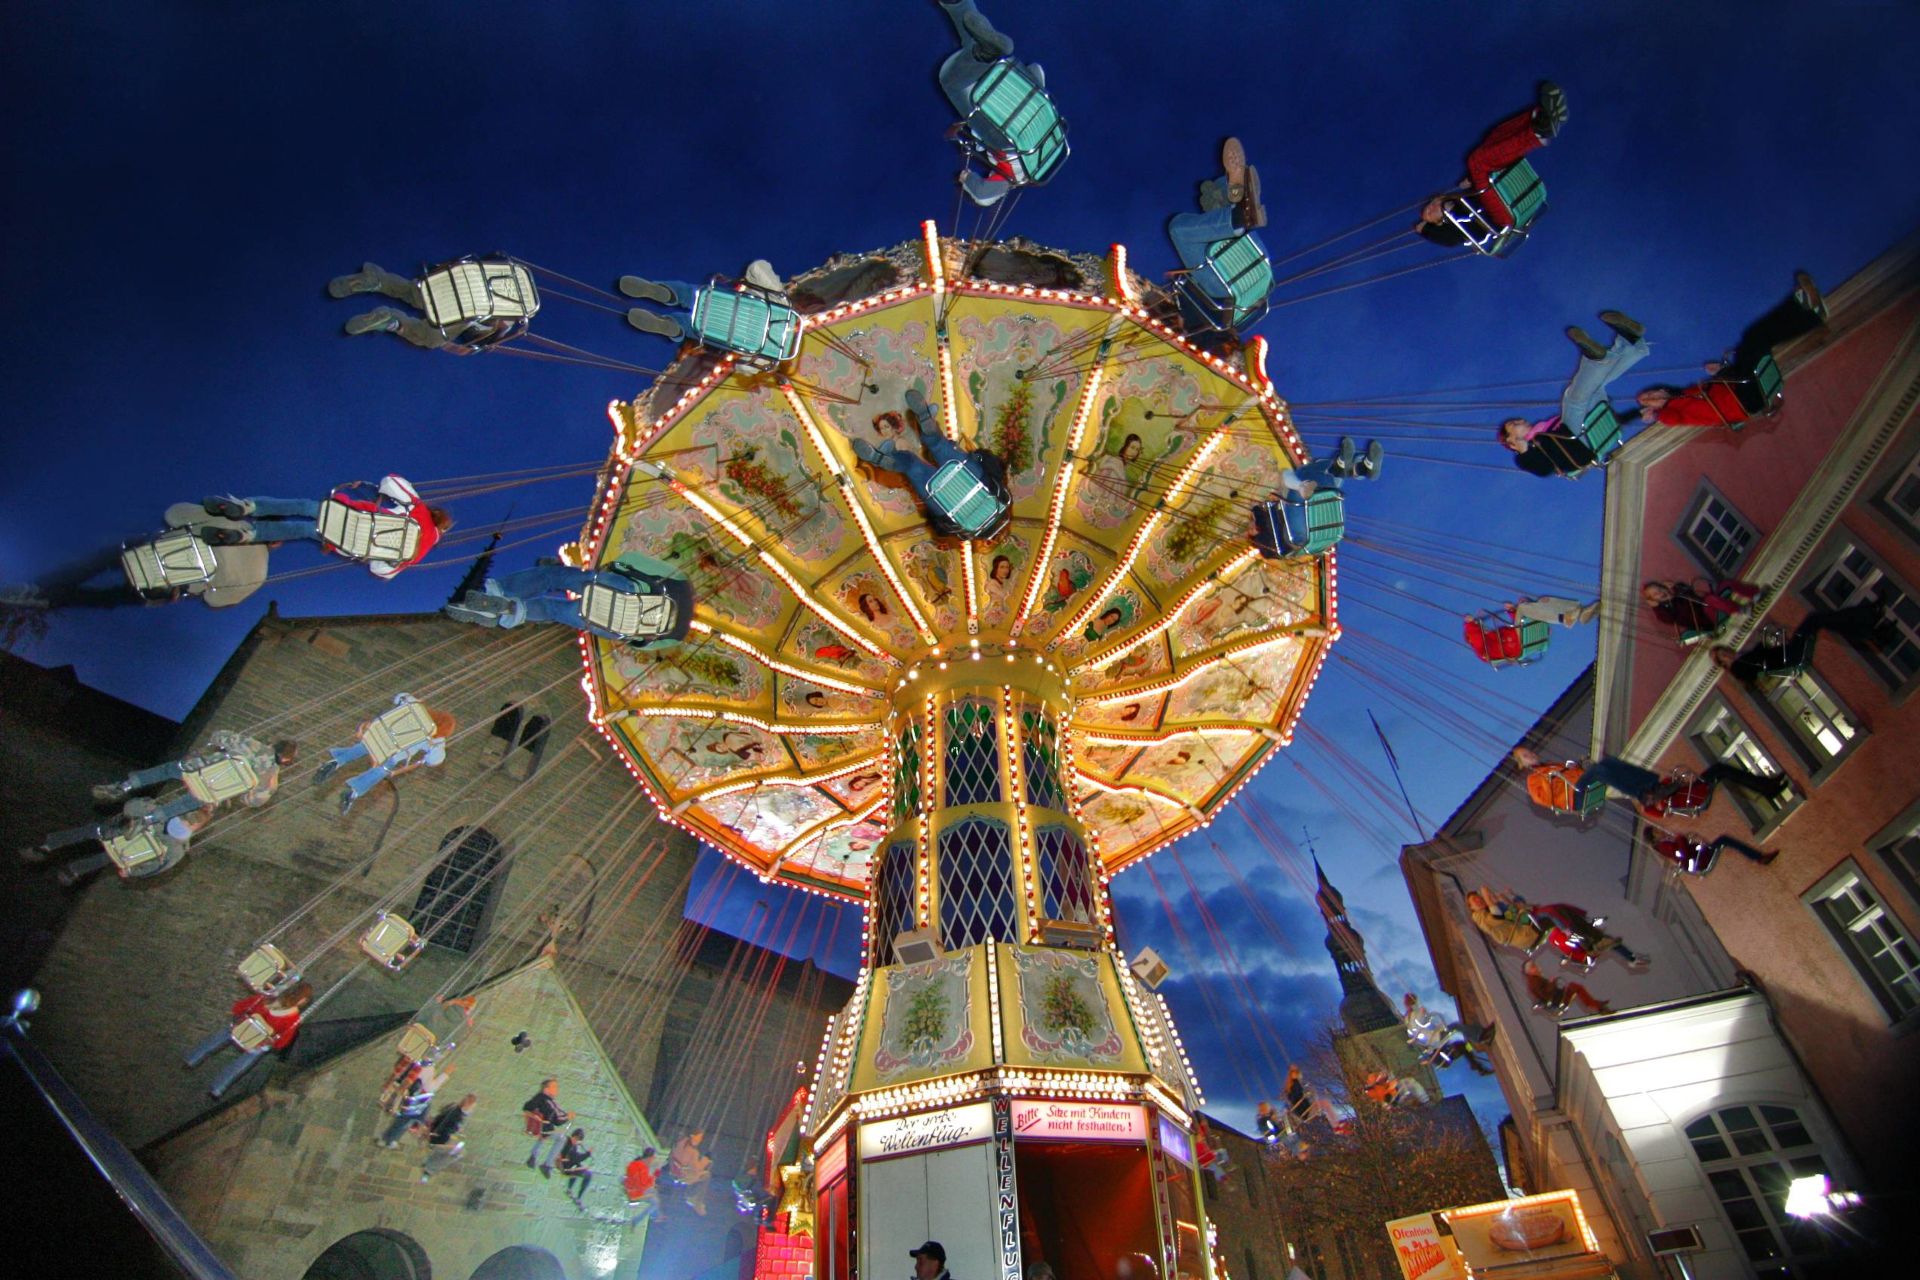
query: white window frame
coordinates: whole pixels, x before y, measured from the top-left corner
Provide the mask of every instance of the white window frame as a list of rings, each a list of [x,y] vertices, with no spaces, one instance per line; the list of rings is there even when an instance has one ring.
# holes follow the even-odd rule
[[[1920,905],[1920,800],[1919,799],[1867,841],[1867,848],[1877,855],[1916,905]]]
[[[1760,1170],[1783,1169],[1791,1176],[1806,1170],[1833,1173],[1832,1162],[1816,1138],[1807,1117],[1795,1106],[1769,1102],[1727,1101],[1677,1127],[1681,1137],[1703,1175],[1704,1187],[1735,1243],[1737,1254],[1753,1274],[1761,1264],[1748,1258],[1742,1235],[1728,1212],[1727,1202],[1713,1180],[1714,1174],[1731,1175],[1742,1181],[1746,1194],[1738,1199],[1751,1201],[1763,1227],[1747,1229],[1750,1235],[1764,1229],[1774,1246],[1774,1258],[1766,1262],[1770,1274],[1806,1275],[1809,1265],[1826,1274],[1839,1264],[1844,1272],[1844,1259],[1834,1247],[1837,1238],[1791,1218],[1785,1211],[1783,1193],[1777,1199],[1768,1192],[1767,1179],[1755,1175]],[[1725,1148],[1727,1155],[1712,1159],[1703,1158],[1694,1143],[1698,1141],[1688,1131],[1709,1118],[1714,1131],[1711,1137]],[[1736,1109],[1747,1109],[1758,1123],[1756,1128],[1734,1131],[1723,1117]],[[1783,1146],[1776,1125],[1783,1129],[1790,1123],[1806,1134],[1807,1142]],[[1767,1148],[1747,1153],[1738,1146],[1735,1133],[1761,1136]],[[1795,1236],[1826,1242],[1830,1247],[1816,1254],[1795,1251]],[[1792,1121],[1766,1117],[1760,1108],[1789,1112]]]
[[[1749,558],[1761,539],[1761,530],[1711,484],[1703,482],[1675,532],[1675,539],[1707,573],[1718,578],[1732,577]],[[1735,553],[1730,560],[1716,557],[1702,540],[1695,535],[1695,530],[1703,521],[1717,530]],[[1730,523],[1707,516],[1708,508],[1717,504]]]
[[[1894,1025],[1904,1028],[1920,1024],[1920,944],[1853,860],[1843,862],[1802,895],[1802,899],[1825,928]],[[1875,965],[1876,958],[1887,956],[1898,973],[1890,977]]]
[[[1920,506],[1911,512],[1895,502],[1895,492],[1905,486],[1911,486],[1916,495],[1920,497],[1920,447],[1910,449],[1903,465],[1880,487],[1873,500],[1873,505],[1903,532],[1910,539],[1920,542]]]
[[[1848,648],[1897,694],[1903,695],[1920,683],[1920,596],[1891,570],[1879,556],[1850,537],[1837,540],[1817,572],[1807,579],[1802,595],[1814,610],[1829,610],[1869,601],[1888,603],[1887,596],[1893,596],[1889,609],[1900,634],[1899,648],[1911,649],[1915,655],[1913,672],[1903,674],[1880,650],[1850,643]]]
[[[1722,695],[1714,694],[1705,704],[1689,728],[1687,735],[1694,748],[1709,766],[1723,761],[1762,774],[1785,776],[1785,771],[1746,722]],[[1725,786],[1720,793],[1730,793],[1746,820],[1757,836],[1764,836],[1799,805],[1803,798],[1796,787],[1777,803],[1750,795],[1742,788]],[[1727,739],[1725,747],[1718,747],[1708,739],[1708,733],[1722,731],[1724,721],[1736,731],[1724,735]]]
[[[1816,785],[1824,781],[1869,735],[1864,725],[1823,677],[1810,666],[1796,672],[1781,672],[1764,677],[1755,684],[1756,695],[1811,772],[1810,781]],[[1823,727],[1816,728],[1808,723],[1808,716],[1817,717]],[[1832,706],[1832,712],[1818,705],[1817,699],[1823,699]]]

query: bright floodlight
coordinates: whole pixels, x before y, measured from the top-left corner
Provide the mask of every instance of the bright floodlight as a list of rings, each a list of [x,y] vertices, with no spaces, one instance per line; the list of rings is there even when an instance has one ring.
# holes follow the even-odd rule
[[[1827,1215],[1832,1211],[1830,1200],[1830,1180],[1826,1174],[1813,1174],[1794,1179],[1790,1185],[1784,1206],[1785,1211],[1790,1217],[1807,1218]]]

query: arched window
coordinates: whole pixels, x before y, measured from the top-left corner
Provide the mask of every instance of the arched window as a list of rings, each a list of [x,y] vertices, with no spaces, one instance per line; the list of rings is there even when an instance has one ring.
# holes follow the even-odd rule
[[[1747,1259],[1762,1277],[1809,1277],[1831,1253],[1818,1226],[1787,1216],[1784,1206],[1789,1186],[1795,1178],[1830,1172],[1822,1154],[1794,1108],[1761,1104],[1729,1107],[1704,1115],[1685,1127],[1686,1136]]]
[[[956,701],[946,709],[945,780],[943,805],[955,806],[998,802],[1001,797],[1000,756],[992,707],[985,699],[963,698]]]
[[[520,747],[528,752],[527,778],[531,778],[538,769],[551,728],[550,717],[538,714],[528,715],[521,704],[510,703],[503,706],[492,722],[490,735],[504,742],[502,764]]]
[[[1086,849],[1080,840],[1064,825],[1041,828],[1036,837],[1043,912],[1048,919],[1093,923],[1094,896],[1091,881],[1091,869]]]
[[[432,945],[463,953],[470,952],[483,934],[493,900],[505,872],[499,868],[504,852],[500,841],[482,827],[461,827],[449,832],[440,843],[442,858],[424,880],[409,921]]]
[[[472,1273],[471,1280],[568,1280],[565,1268],[551,1252],[541,1248],[525,1245],[514,1245],[500,1250],[486,1258]]]
[[[337,1241],[317,1257],[304,1273],[301,1280],[431,1280],[432,1272],[426,1253],[417,1242],[403,1233],[382,1229],[357,1231]]]

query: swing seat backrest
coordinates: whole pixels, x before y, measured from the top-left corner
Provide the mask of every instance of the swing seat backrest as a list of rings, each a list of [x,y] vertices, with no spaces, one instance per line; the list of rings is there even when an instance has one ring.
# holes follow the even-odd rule
[[[752,290],[738,290],[714,283],[697,290],[692,311],[692,326],[700,345],[730,351],[742,357],[743,361],[766,369],[791,360],[798,354],[802,333],[800,317],[791,307]]]
[[[222,755],[206,761],[197,767],[183,772],[182,783],[187,791],[204,805],[214,805],[243,796],[255,789],[260,781],[258,773],[250,762],[236,756]]]
[[[951,460],[942,464],[928,482],[926,501],[932,509],[956,526],[966,538],[977,538],[990,531],[1006,512],[1005,506],[973,468],[962,461]]]
[[[1013,171],[1012,186],[1044,185],[1058,170],[1069,154],[1065,124],[1049,96],[1021,65],[1010,59],[1001,59],[971,86],[972,108],[965,123],[977,145],[1002,154]]]
[[[1577,437],[1593,452],[1596,465],[1604,466],[1621,446],[1621,425],[1610,404],[1602,399],[1590,409],[1576,433]]]
[[[1205,261],[1196,265],[1185,279],[1219,317],[1223,327],[1236,328],[1263,313],[1274,281],[1270,260],[1262,242],[1249,232],[1209,244]]]
[[[419,1023],[412,1023],[402,1033],[395,1048],[401,1058],[414,1063],[425,1062],[438,1046],[437,1039],[431,1030]]]
[[[1576,797],[1579,793],[1579,783],[1584,771],[1578,763],[1569,762],[1539,768],[1529,772],[1527,782],[1528,795],[1536,804],[1556,812],[1571,813],[1576,811]],[[1604,788],[1589,788],[1588,801],[1591,806],[1593,796],[1599,796],[1604,802]]]
[[[393,707],[369,722],[361,732],[359,742],[368,749],[369,759],[376,764],[385,762],[397,754],[407,753],[434,737],[435,727],[430,713],[423,703],[408,702]]]
[[[123,569],[134,591],[147,596],[167,596],[178,590],[210,582],[218,567],[213,548],[190,529],[175,529],[151,541],[126,548],[121,556]]]
[[[115,868],[124,876],[139,875],[145,868],[166,859],[167,849],[164,835],[154,827],[142,824],[125,833],[102,841],[104,849]]]
[[[1494,174],[1491,180],[1491,186],[1508,208],[1515,228],[1524,233],[1537,218],[1546,205],[1546,191],[1543,182],[1527,160],[1523,159],[1511,166]]]
[[[1344,494],[1338,489],[1321,488],[1301,502],[1280,503],[1285,527],[1282,536],[1289,556],[1319,556],[1334,547],[1344,535]]]
[[[1487,256],[1504,256],[1525,237],[1525,232],[1495,224],[1487,215],[1484,206],[1474,192],[1457,192],[1442,200],[1442,215],[1463,235],[1467,243],[1474,251]]]
[[[391,971],[400,971],[419,953],[424,943],[409,922],[397,915],[381,912],[359,940],[360,949],[368,956]]]
[[[409,563],[418,552],[421,527],[411,516],[387,511],[369,511],[350,506],[336,495],[321,505],[317,531],[329,549],[352,560],[397,564]]]
[[[233,1044],[245,1054],[271,1048],[275,1038],[275,1031],[262,1015],[255,1012],[230,1028],[230,1038]]]
[[[420,283],[421,306],[429,320],[450,336],[473,324],[500,319],[522,321],[533,318],[541,303],[529,270],[517,262],[498,259],[477,260],[467,259],[444,265],[428,273]]]
[[[581,614],[585,620],[624,639],[651,638],[665,634],[672,629],[675,619],[674,602],[665,595],[623,591],[596,581],[588,586],[581,596]]]
[[[293,966],[284,953],[275,945],[268,943],[254,949],[238,964],[236,972],[243,983],[258,994],[271,995],[285,986],[296,975]]]

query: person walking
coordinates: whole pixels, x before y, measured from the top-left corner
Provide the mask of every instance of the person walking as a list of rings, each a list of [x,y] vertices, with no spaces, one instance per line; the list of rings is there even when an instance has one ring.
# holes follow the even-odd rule
[[[420,1179],[422,1183],[428,1182],[434,1174],[443,1170],[464,1155],[464,1141],[457,1136],[477,1104],[477,1095],[469,1093],[459,1102],[442,1110],[429,1127],[427,1135],[428,1153],[424,1162]]]
[[[538,1168],[544,1177],[551,1179],[554,1158],[563,1140],[562,1127],[573,1118],[573,1113],[563,1110],[557,1102],[559,1083],[556,1077],[542,1081],[539,1091],[522,1106],[527,1134],[535,1138],[526,1165],[529,1169]],[[541,1159],[543,1148],[546,1152],[546,1160]]]

